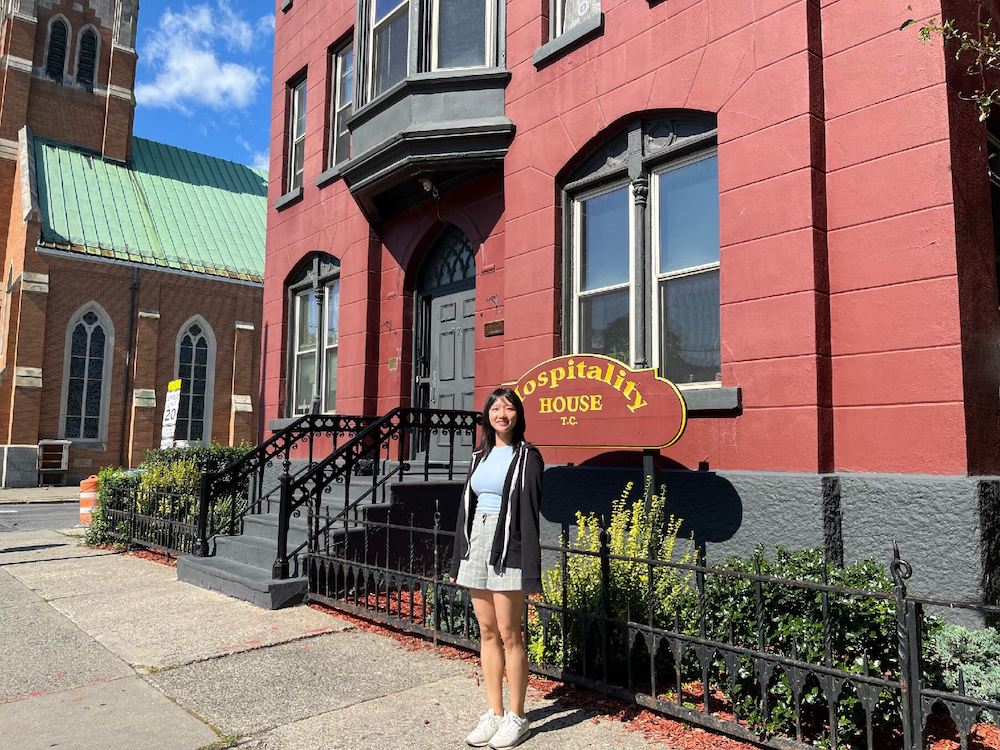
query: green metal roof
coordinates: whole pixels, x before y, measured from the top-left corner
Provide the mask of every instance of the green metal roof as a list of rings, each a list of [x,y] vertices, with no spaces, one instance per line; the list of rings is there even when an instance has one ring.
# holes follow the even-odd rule
[[[133,138],[130,164],[108,160],[71,146],[35,137],[33,143],[41,228],[40,245],[113,259],[260,282],[264,272],[267,177],[262,171],[221,159],[140,138]]]

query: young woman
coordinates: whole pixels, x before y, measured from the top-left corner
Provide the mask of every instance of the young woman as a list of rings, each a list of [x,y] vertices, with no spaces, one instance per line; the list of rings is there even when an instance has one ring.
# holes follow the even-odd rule
[[[483,410],[482,441],[474,452],[458,515],[451,573],[452,581],[471,589],[471,597],[481,636],[481,666],[486,686],[488,710],[465,740],[469,746],[499,749],[515,747],[529,735],[529,724],[524,712],[528,668],[523,633],[524,594],[541,591],[539,525],[543,462],[538,450],[524,440],[525,422],[523,405],[514,390],[501,387],[490,394]],[[505,712],[503,704],[503,678],[506,669],[511,709]]]

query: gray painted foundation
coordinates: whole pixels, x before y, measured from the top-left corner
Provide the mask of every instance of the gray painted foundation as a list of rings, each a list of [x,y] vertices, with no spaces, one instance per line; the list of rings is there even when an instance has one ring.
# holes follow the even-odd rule
[[[37,446],[0,446],[0,476],[3,488],[25,488],[38,486],[37,459]]]
[[[768,472],[696,472],[671,470],[663,472],[668,512],[683,520],[682,529],[704,547],[708,564],[719,564],[732,555],[749,556],[760,543],[769,551],[779,544],[790,548],[817,547],[825,549],[831,560],[850,562],[868,557],[888,566],[892,558],[893,541],[899,545],[901,556],[914,567],[909,587],[912,593],[967,600],[998,601],[1000,578],[1000,479],[993,477],[946,477],[930,475],[856,474],[821,475]],[[553,466],[545,471],[542,534],[546,542],[556,543],[561,532],[572,530],[577,510],[606,514],[628,480],[635,482],[634,497],[641,497],[642,475],[640,470]]]

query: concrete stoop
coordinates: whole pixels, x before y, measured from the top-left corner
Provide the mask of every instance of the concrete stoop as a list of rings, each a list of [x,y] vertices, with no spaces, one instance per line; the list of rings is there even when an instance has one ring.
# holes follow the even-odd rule
[[[282,580],[270,578],[270,570],[265,577],[259,568],[217,557],[201,558],[190,556],[181,556],[177,562],[177,579],[245,601],[263,608],[273,610],[296,605],[304,601],[308,586],[307,577],[300,577]]]

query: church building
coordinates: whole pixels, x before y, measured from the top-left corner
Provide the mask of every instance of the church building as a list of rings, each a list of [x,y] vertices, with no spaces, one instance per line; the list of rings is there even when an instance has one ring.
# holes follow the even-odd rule
[[[136,466],[150,448],[158,447],[167,383],[182,380],[180,404],[174,438],[191,443],[256,441],[264,244],[266,176],[252,168],[133,136],[137,0],[4,0],[2,7],[0,130],[0,216],[4,217],[0,263],[0,482],[4,487],[34,486],[39,482],[78,481],[103,466]],[[43,475],[38,470],[39,450],[67,452],[63,466]]]

